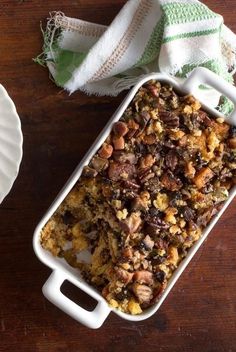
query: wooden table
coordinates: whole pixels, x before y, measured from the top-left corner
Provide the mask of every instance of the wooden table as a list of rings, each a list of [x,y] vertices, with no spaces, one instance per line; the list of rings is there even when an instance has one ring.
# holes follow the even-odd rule
[[[138,351],[185,352],[189,351],[214,352],[236,352],[236,237],[235,233],[236,221],[236,203],[231,205],[206,242],[174,288],[159,311],[150,319],[137,323],[128,322],[111,313],[103,327],[95,331],[88,329],[77,323],[46,300],[42,295],[41,288],[50,273],[49,269],[38,261],[32,250],[32,236],[35,226],[92,142],[121,101],[122,95],[116,98],[87,96],[78,92],[70,96],[56,87],[49,79],[47,71],[34,63],[31,58],[36,56],[40,52],[42,44],[39,22],[47,17],[49,11],[62,10],[68,15],[108,25],[125,1],[121,0],[46,0],[0,0],[0,80],[14,100],[21,118],[24,137],[24,155],[19,175],[11,192],[0,207],[0,352],[99,352]],[[206,0],[205,3],[224,16],[226,24],[236,31],[235,17],[236,1]],[[77,291],[65,286],[64,290],[75,298],[87,302]]]

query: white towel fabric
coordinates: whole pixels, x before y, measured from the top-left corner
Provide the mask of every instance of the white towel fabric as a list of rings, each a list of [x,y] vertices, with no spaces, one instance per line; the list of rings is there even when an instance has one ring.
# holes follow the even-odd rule
[[[116,95],[121,91],[130,87],[137,82],[141,75],[151,72],[164,72],[173,76],[180,80],[186,78],[195,67],[200,66],[206,67],[233,83],[233,75],[236,65],[236,35],[224,25],[222,16],[211,11],[207,6],[196,0],[129,0],[108,27],[74,18],[66,17],[62,12],[54,12],[49,19],[44,34],[44,43],[43,54],[36,59],[36,61],[47,65],[55,83],[72,93],[79,89],[89,94],[106,95]],[[219,99],[219,94],[208,88],[207,93],[212,106],[217,106]],[[229,113],[231,108],[230,102],[226,99],[221,107],[223,113]]]

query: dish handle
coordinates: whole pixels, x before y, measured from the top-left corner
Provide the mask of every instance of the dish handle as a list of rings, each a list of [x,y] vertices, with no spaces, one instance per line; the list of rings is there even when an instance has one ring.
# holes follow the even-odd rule
[[[191,93],[196,96],[197,96],[196,90],[201,84],[205,84],[210,86],[215,89],[223,95],[230,99],[234,105],[234,110],[230,115],[226,117],[226,121],[232,125],[236,126],[236,113],[235,109],[236,103],[236,87],[226,81],[221,77],[211,71],[207,69],[202,67],[198,67],[192,72],[186,80],[182,87],[186,91]]]
[[[90,328],[95,329],[99,328],[103,323],[109,314],[111,310],[105,301],[97,294],[87,289],[85,285],[76,285],[76,280],[71,280],[66,277],[64,272],[59,270],[54,270],[44,285],[42,289],[43,293],[48,300],[74,319],[86,326]],[[61,291],[61,286],[66,279],[81,289],[89,295],[93,297],[98,303],[93,311],[89,311],[83,308],[74,302],[64,295]]]

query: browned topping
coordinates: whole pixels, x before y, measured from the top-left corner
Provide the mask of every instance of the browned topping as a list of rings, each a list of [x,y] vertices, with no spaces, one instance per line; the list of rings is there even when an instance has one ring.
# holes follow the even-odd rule
[[[99,156],[102,158],[107,159],[111,157],[113,150],[113,149],[112,145],[105,143],[104,143],[101,148],[98,152]]]
[[[203,230],[220,210],[230,191],[236,182],[236,128],[228,125],[222,118],[213,119],[205,111],[201,110],[201,104],[192,95],[180,96],[169,86],[152,80],[139,90],[119,121],[115,123],[110,134],[98,152],[84,169],[80,179],[45,226],[41,236],[42,246],[53,254],[62,257],[71,265],[80,270],[85,280],[99,291],[112,307],[131,314],[138,314],[157,301],[180,262],[184,259],[192,245],[200,238]],[[80,262],[78,254],[85,249],[91,250],[92,257],[90,265]]]

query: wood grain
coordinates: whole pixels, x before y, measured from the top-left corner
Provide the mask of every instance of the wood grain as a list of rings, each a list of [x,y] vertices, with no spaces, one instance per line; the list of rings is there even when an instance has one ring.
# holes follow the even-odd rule
[[[76,93],[70,96],[56,87],[49,79],[47,71],[32,62],[32,58],[40,52],[42,44],[39,22],[47,17],[49,12],[55,10],[62,10],[68,15],[104,24],[110,23],[125,1],[121,0],[46,0],[0,0],[0,81],[6,87],[16,104],[22,123],[24,138],[24,156],[19,175],[10,194],[0,207],[0,352],[105,352],[135,351],[186,352],[191,351],[202,352],[236,352],[236,263],[235,259],[236,247],[235,229],[236,225],[236,203],[231,205],[166,300],[159,311],[150,319],[138,323],[126,322],[112,313],[102,328],[96,331],[90,330],[77,323],[44,299],[40,289],[50,273],[49,269],[38,261],[32,250],[32,236],[35,226],[90,145],[122,99],[122,95],[116,98],[87,96],[81,93]],[[232,30],[236,31],[235,17],[236,1],[207,0],[203,1],[215,11],[223,15],[226,23]],[[80,300],[80,294],[68,287],[64,287],[65,292]],[[83,298],[86,305],[89,301]]]

